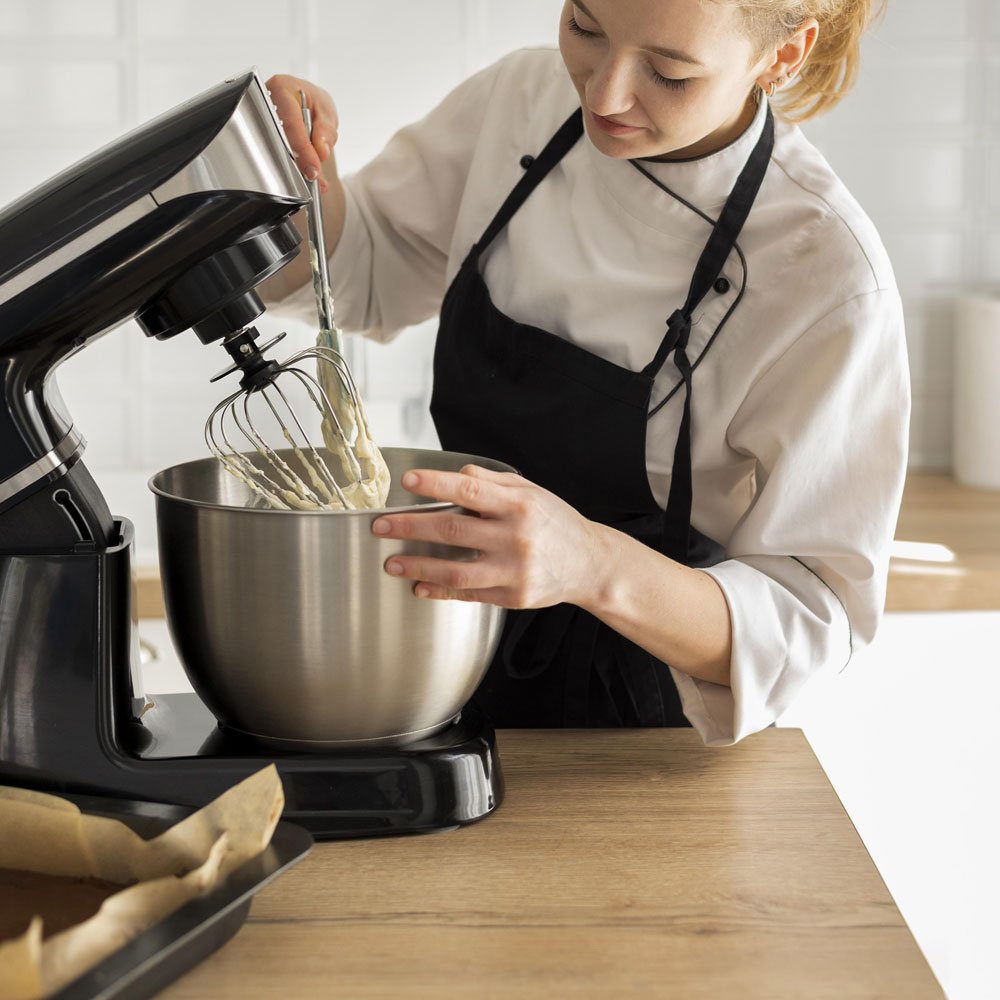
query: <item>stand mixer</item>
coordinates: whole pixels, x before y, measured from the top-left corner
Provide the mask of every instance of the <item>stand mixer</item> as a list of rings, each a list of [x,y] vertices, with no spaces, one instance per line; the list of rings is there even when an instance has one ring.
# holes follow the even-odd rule
[[[265,309],[254,288],[297,255],[302,239],[290,218],[310,200],[264,86],[252,72],[201,95],[80,162],[0,212],[0,756],[0,783],[199,806],[273,759],[284,781],[287,815],[322,838],[427,831],[472,822],[498,807],[503,791],[493,732],[474,708],[465,709],[456,723],[432,737],[402,747],[283,754],[223,730],[196,695],[143,696],[131,581],[132,523],[113,514],[80,458],[85,444],[59,394],[54,375],[58,364],[132,317],[147,335],[163,341],[191,329],[206,346],[220,341],[244,375],[268,365],[252,324]]]

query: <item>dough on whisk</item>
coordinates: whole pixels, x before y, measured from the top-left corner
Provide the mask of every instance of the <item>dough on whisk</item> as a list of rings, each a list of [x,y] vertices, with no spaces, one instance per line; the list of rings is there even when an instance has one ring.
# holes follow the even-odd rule
[[[321,427],[325,448],[337,457],[343,471],[343,478],[340,482],[345,498],[353,509],[377,509],[385,507],[390,485],[390,474],[382,455],[372,437],[362,400],[349,383],[346,362],[342,361],[346,375],[340,371],[339,363],[325,362],[321,358],[317,364],[319,382],[333,410],[332,414],[324,413]],[[321,331],[316,346],[333,351],[336,340],[333,332]]]

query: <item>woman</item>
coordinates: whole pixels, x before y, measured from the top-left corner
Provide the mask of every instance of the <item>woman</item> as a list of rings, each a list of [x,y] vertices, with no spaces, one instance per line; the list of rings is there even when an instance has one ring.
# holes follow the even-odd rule
[[[485,601],[511,608],[500,650],[476,696],[499,726],[694,726],[708,744],[727,745],[774,722],[815,674],[840,669],[877,629],[906,461],[909,392],[901,307],[886,254],[868,218],[794,123],[835,105],[854,78],[869,0],[588,0],[564,5],[558,48],[518,51],[462,84],[423,120],[397,134],[373,163],[341,182],[331,153],[339,129],[333,102],[321,89],[293,77],[275,76],[268,84],[305,176],[322,175],[339,321],[380,340],[440,312],[431,409],[443,448],[503,459],[524,477],[467,467],[459,475],[413,470],[403,482],[420,495],[461,503],[481,516],[391,514],[377,520],[372,530],[389,538],[444,541],[480,551],[473,563],[395,556],[385,571],[412,580],[418,598]],[[282,278],[289,307],[312,302],[304,266]],[[297,116],[300,86],[316,112],[311,144]]]

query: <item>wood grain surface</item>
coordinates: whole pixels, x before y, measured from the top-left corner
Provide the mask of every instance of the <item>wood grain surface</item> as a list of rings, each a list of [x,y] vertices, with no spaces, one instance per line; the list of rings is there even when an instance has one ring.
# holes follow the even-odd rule
[[[1000,493],[963,487],[945,474],[912,472],[908,475],[895,538],[901,541],[933,543],[950,549],[953,559],[944,563],[894,558],[891,562],[886,608],[890,611],[1000,610]]]
[[[162,995],[169,1000],[284,997],[425,998],[450,996],[532,998],[658,996],[688,998],[941,998],[942,992],[800,730],[768,729],[728,749],[707,749],[691,730],[502,731],[497,735],[508,787],[499,812],[472,827],[428,836],[317,844],[309,856],[256,898],[248,922],[232,942]]]

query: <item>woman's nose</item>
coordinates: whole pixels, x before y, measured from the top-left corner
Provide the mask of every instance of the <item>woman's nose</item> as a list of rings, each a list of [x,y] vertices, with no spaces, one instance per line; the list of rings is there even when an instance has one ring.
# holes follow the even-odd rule
[[[596,114],[607,117],[623,114],[630,110],[635,103],[635,96],[631,84],[631,74],[628,66],[624,60],[610,56],[596,65],[586,84],[585,92],[589,109]]]

